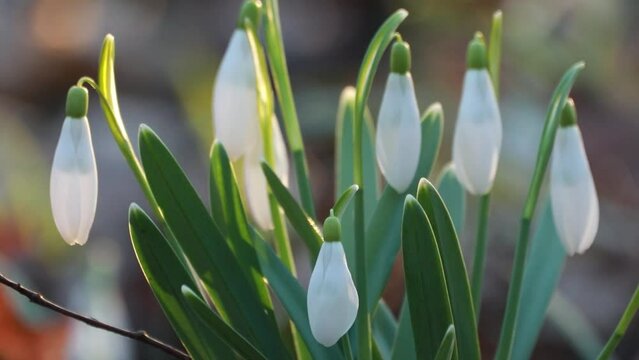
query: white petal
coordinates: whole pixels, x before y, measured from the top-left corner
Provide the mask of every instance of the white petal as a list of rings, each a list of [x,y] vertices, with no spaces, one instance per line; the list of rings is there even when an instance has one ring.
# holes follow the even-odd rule
[[[412,78],[409,74],[403,74],[391,73],[388,78],[379,113],[376,140],[376,156],[379,167],[386,180],[396,191],[401,193],[405,191],[413,180],[419,161],[421,142],[421,131],[419,111],[415,94]]]
[[[252,218],[259,227],[264,230],[268,230],[273,228],[272,218],[268,198],[268,186],[260,164],[263,158],[263,145],[260,137],[248,155],[244,158],[244,168],[245,190],[249,211]],[[275,153],[275,166],[274,170],[278,177],[285,186],[288,186],[288,175],[289,167],[285,144],[277,119],[273,115],[272,122],[272,128],[273,142]]]
[[[259,136],[259,121],[257,100],[256,75],[250,46],[245,30],[237,29],[233,34],[219,68],[215,82],[213,97],[213,114],[216,138],[223,144],[231,159],[236,160],[247,153],[255,144]]]
[[[75,119],[67,117],[64,122],[54,157],[50,182],[50,196],[53,216],[57,227],[61,235],[68,244],[73,245],[77,244],[82,245],[86,242],[95,216],[97,201],[97,171],[89,126],[87,118]]]
[[[358,295],[347,265],[343,247],[341,242],[325,242],[322,246],[310,279],[307,297],[307,306],[310,325],[313,335],[318,342],[327,347],[334,345],[350,328],[356,319],[359,303]]]
[[[460,182],[464,185],[467,191],[475,195],[486,194],[492,187],[497,169],[502,139],[502,127],[500,113],[490,77],[486,69],[479,70],[469,69],[465,74],[458,116],[454,134],[452,155]]]
[[[590,247],[593,242],[597,232],[599,223],[599,206],[597,194],[580,131],[576,125],[558,129],[554,146],[550,178],[551,201],[554,221],[560,238],[568,254],[582,253]]]

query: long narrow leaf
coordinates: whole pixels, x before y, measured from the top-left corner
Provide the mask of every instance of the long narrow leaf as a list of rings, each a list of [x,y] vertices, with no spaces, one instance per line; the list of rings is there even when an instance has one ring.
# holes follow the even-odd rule
[[[450,325],[443,338],[436,355],[434,359],[437,360],[449,360],[453,357],[455,346],[455,334],[454,325]]]
[[[212,330],[224,341],[226,345],[234,350],[243,358],[247,360],[266,360],[266,358],[249,342],[227,324],[215,313],[208,307],[206,303],[195,294],[187,285],[182,285],[181,290],[182,294],[193,311],[198,315],[198,319]]]
[[[405,280],[417,357],[421,359],[432,359],[436,356],[440,343],[452,321],[452,314],[444,270],[437,240],[426,214],[414,196],[408,195],[405,202],[401,233],[404,262],[404,270]],[[474,323],[474,319],[463,319],[465,321]]]
[[[242,335],[257,346],[266,356],[285,359],[289,357],[283,346],[277,326],[270,315],[264,311],[257,291],[245,273],[226,240],[213,221],[207,210],[186,176],[173,156],[153,131],[143,125],[140,130],[140,150],[143,166],[152,190],[170,228],[193,267],[198,274],[221,316]]]
[[[371,219],[367,224],[366,237],[367,249],[368,302],[369,308],[374,309],[382,294],[399,250],[400,242],[401,217],[405,194],[399,194],[389,186],[386,186]],[[421,126],[422,134],[421,153],[418,167],[412,184],[408,191],[415,191],[420,178],[429,176],[438,153],[443,129],[443,112],[440,104],[435,103],[426,110],[422,117]]]
[[[181,295],[180,288],[183,284],[196,289],[196,285],[169,245],[166,239],[144,211],[135,204],[132,204],[129,211],[129,230],[134,251],[145,277],[173,328],[191,356],[197,359],[226,359],[233,354],[231,350],[217,335],[201,323],[195,315],[189,310],[189,306]]]
[[[339,217],[343,215],[351,201],[359,189],[358,185],[352,185],[346,189],[339,197],[334,204],[333,208],[335,215]]]
[[[258,294],[263,309],[274,323],[273,306],[267,286],[264,281],[262,273],[253,244],[252,230],[248,222],[231,162],[222,144],[216,141],[212,147],[210,157],[210,188],[211,210],[213,218],[239,263],[247,278],[251,279]]]
[[[399,319],[399,323],[396,338],[394,342],[391,360],[415,360],[416,356],[415,345],[411,321],[411,316],[407,297],[405,297],[402,306]]]
[[[323,241],[318,227],[310,216],[308,216],[283,184],[275,173],[267,164],[263,162],[262,168],[271,191],[284,211],[289,221],[293,227],[300,236],[307,246],[313,259],[317,256]]]
[[[342,92],[340,98],[336,124],[335,160],[335,177],[336,189],[335,196],[338,197],[354,183],[353,142],[353,122],[355,107],[355,89],[347,86]],[[367,222],[370,218],[378,201],[380,185],[380,178],[377,168],[374,145],[375,133],[373,121],[369,111],[365,111],[362,144],[362,154],[363,180],[366,191],[364,195],[364,210]],[[353,266],[355,257],[354,224],[354,208],[347,209],[342,216],[342,240],[349,267]],[[355,268],[350,268],[351,272],[355,274]]]
[[[383,359],[390,359],[394,342],[397,332],[398,325],[396,320],[390,309],[385,303],[381,302],[377,307],[372,318],[372,328],[373,338]]]
[[[427,215],[436,237],[439,248],[447,282],[447,286],[450,299],[457,341],[456,341],[460,359],[477,359],[481,357],[475,316],[467,273],[459,242],[451,219],[442,199],[433,185],[427,179],[422,179],[418,187],[417,198]]]
[[[464,187],[459,181],[455,173],[453,164],[449,162],[443,169],[439,176],[437,183],[437,189],[447,208],[450,216],[453,221],[457,235],[462,233],[465,221],[466,203],[466,193]]]
[[[553,294],[557,287],[561,272],[565,264],[566,254],[560,241],[554,224],[551,205],[549,200],[547,200],[542,214],[534,235],[524,272],[521,306],[525,311],[520,312],[517,322],[512,357],[514,359],[529,359],[531,355],[540,332]]]
[[[327,348],[317,342],[314,338],[311,331],[308,317],[307,306],[306,293],[266,242],[256,235],[255,243],[256,249],[264,274],[268,281],[269,285],[275,293],[290,317],[314,359],[342,359],[341,353],[336,346]]]

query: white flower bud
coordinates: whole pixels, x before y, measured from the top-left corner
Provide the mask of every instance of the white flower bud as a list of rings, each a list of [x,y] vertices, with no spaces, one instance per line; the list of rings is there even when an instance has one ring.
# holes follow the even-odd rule
[[[581,133],[577,125],[572,125],[558,128],[554,147],[551,166],[550,181],[551,201],[554,221],[560,238],[566,250],[569,255],[582,254],[592,245],[598,229],[599,219],[599,206],[597,193],[584,147]]]
[[[380,108],[376,132],[376,155],[378,165],[388,184],[400,193],[406,191],[414,178],[417,168],[420,154],[421,142],[421,131],[419,111],[412,78],[409,72],[402,74],[393,72],[389,75]]]
[[[500,114],[492,83],[488,72],[485,68],[479,69],[469,68],[465,74],[458,116],[454,134],[452,155],[458,177],[468,192],[474,195],[486,194],[491,190],[497,169],[502,139],[502,127]]]
[[[88,121],[86,117],[78,118],[67,117],[64,121],[60,137],[55,152],[50,181],[50,196],[52,211],[56,226],[64,240],[71,245],[77,244],[82,245],[86,243],[95,216],[97,201],[97,171]]]
[[[323,243],[311,276],[307,296],[307,304],[309,320],[312,334],[319,343],[327,347],[334,345],[352,326],[356,318],[359,305],[358,294],[347,265],[343,246],[340,241]]]
[[[224,146],[232,160],[236,160],[247,154],[257,141],[259,137],[259,122],[256,81],[256,76],[250,44],[245,30],[239,28],[234,31],[221,63],[216,77],[213,95],[213,113],[215,132],[216,137]]]
[[[244,181],[246,198],[250,215],[259,228],[265,230],[269,230],[273,228],[273,224],[268,197],[268,186],[260,164],[263,159],[263,143],[261,137],[258,137],[257,142],[249,153],[244,159]],[[288,187],[289,166],[288,161],[288,157],[282,133],[276,117],[273,114],[271,133],[273,137],[272,142],[274,147],[275,163],[274,171],[282,183]]]

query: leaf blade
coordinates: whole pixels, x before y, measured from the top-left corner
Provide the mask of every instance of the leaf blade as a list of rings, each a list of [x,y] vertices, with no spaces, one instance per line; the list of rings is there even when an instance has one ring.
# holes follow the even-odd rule
[[[417,200],[413,196],[407,195],[405,203],[402,224],[402,244],[404,260],[404,269],[406,288],[417,358],[422,359],[430,359],[435,357],[441,340],[452,322],[452,315],[442,260],[440,255],[436,238],[426,214]]]
[[[232,355],[232,351],[213,333],[199,323],[198,319],[188,310],[188,305],[177,292],[182,285],[197,286],[172,250],[166,239],[144,211],[133,203],[129,210],[129,230],[133,249],[141,269],[155,296],[172,327],[190,354],[197,358],[222,358]]]
[[[250,280],[246,277],[233,252],[212,219],[197,193],[173,156],[163,143],[149,127],[141,126],[139,140],[142,163],[150,185],[167,223],[188,259],[200,278],[221,316],[226,320],[240,333],[250,341],[254,342],[265,355],[270,357],[285,358],[290,357],[284,350],[277,326],[269,315],[264,312],[257,293]]]
[[[468,277],[461,249],[454,226],[442,199],[433,185],[427,179],[422,179],[418,187],[417,198],[427,215],[436,237],[447,282],[446,281],[455,328],[457,348],[461,359],[480,359],[481,357],[476,321]]]

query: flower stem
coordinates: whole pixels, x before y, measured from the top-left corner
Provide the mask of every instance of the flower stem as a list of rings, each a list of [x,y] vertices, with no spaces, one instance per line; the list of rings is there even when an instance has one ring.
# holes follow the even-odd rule
[[[311,217],[316,218],[309,178],[309,174],[301,132],[289,76],[285,54],[280,23],[278,0],[265,0],[265,14],[266,46],[269,59],[269,63],[273,76],[273,81],[281,111],[290,150],[293,156],[294,165],[303,208]]]
[[[479,322],[481,301],[481,291],[484,274],[485,264],[485,260],[487,245],[487,237],[488,219],[490,203],[490,192],[481,196],[479,200],[479,210],[475,249],[473,265],[471,288],[473,301],[476,317],[476,321]]]
[[[49,300],[39,293],[24,287],[24,286],[0,274],[0,283],[28,298],[33,303],[49,309],[65,316],[82,322],[90,326],[123,336],[149,345],[159,349],[172,356],[179,359],[190,359],[190,356],[182,351],[167,344],[147,334],[147,331],[129,331],[101,322],[93,318],[79,314],[61,306]]]
[[[638,285],[621,318],[613,333],[597,358],[599,360],[605,360],[609,359],[625,334],[630,323],[635,314],[639,309],[639,285]]]
[[[515,251],[515,255],[508,294],[505,314],[502,324],[499,342],[495,359],[500,360],[509,360],[511,356],[522,289],[522,285],[525,263],[528,250],[530,224],[534,215],[547,167],[552,151],[560,117],[570,92],[578,75],[585,65],[582,61],[572,65],[564,74],[553,94],[548,108],[538,151],[535,168],[522,213],[520,232]]]
[[[164,217],[147,180],[142,166],[133,149],[133,147],[126,133],[121,133],[115,121],[115,114],[110,102],[107,99],[96,82],[90,77],[84,76],[78,80],[77,85],[82,86],[86,84],[93,88],[98,95],[110,129],[119,148],[125,160],[131,169],[154,212],[158,220],[162,223],[164,227],[168,229],[168,225],[164,222]]]

